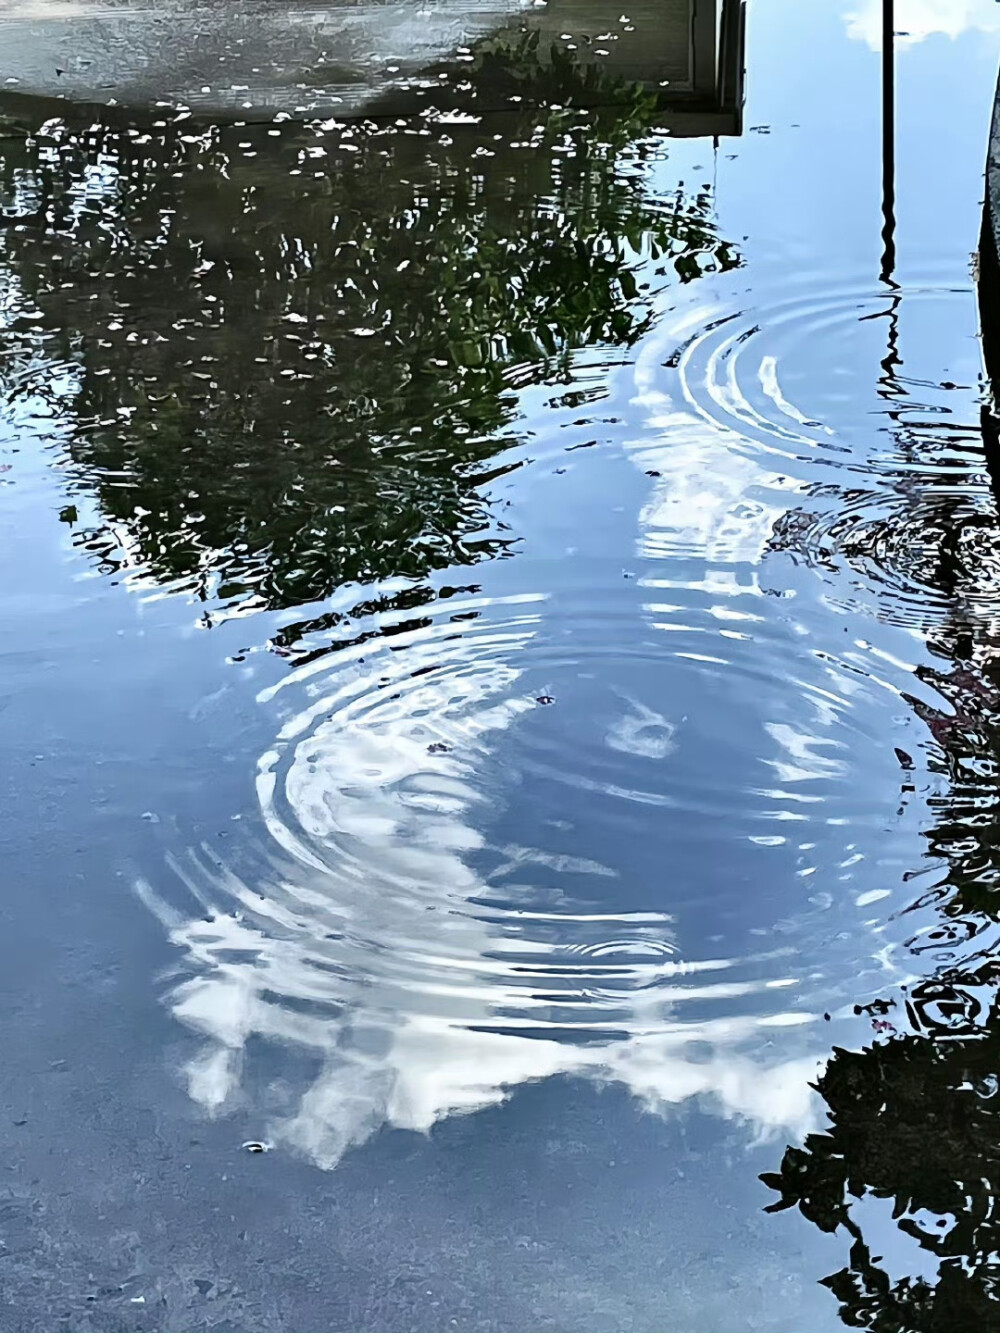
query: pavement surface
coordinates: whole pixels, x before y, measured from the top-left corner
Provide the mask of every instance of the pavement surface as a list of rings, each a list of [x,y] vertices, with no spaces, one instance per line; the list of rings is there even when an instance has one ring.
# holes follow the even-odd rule
[[[603,0],[401,0],[293,0],[275,5],[264,0],[159,0],[0,0],[0,91],[130,107],[180,103],[197,112],[248,115],[273,112],[353,114],[391,93],[425,77],[448,78],[436,68],[442,60],[454,60],[454,75],[461,78],[466,47],[506,27],[515,33],[525,23],[540,27],[554,39],[579,39],[581,53],[604,37],[602,60],[617,76],[652,77],[683,89],[691,77],[688,0],[642,1],[633,14]]]

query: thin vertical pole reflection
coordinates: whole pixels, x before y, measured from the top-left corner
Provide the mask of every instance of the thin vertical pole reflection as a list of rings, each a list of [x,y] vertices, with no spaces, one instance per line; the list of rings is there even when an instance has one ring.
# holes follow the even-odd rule
[[[883,283],[895,288],[894,273],[896,261],[895,228],[895,117],[894,0],[882,0],[882,205],[883,225],[882,230],[883,250],[880,276]]]
[[[901,389],[896,380],[896,370],[901,364],[898,347],[898,317],[901,293],[894,276],[896,263],[895,164],[895,41],[894,16],[895,0],[882,0],[882,238],[883,246],[881,259],[880,280],[890,291],[890,306],[886,313],[889,323],[887,354],[882,361],[881,392],[884,397],[898,397]]]

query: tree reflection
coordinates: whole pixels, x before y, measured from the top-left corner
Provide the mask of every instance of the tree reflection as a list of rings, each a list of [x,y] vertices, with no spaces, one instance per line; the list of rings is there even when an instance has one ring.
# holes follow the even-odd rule
[[[848,1265],[822,1281],[838,1299],[844,1324],[881,1333],[974,1333],[995,1326],[1000,1286],[1000,1214],[997,1203],[1000,1144],[997,1134],[1000,1015],[995,996],[988,1002],[976,998],[974,985],[992,978],[964,974],[952,981],[941,979],[913,987],[906,1007],[926,1028],[917,1034],[895,1031],[892,1017],[873,1020],[889,1037],[857,1052],[836,1049],[816,1087],[828,1105],[830,1130],[808,1136],[802,1148],[788,1147],[779,1170],[761,1178],[782,1197],[768,1211],[798,1206],[803,1215],[823,1231],[845,1230],[852,1239]],[[892,1201],[892,1219],[932,1261],[933,1277],[907,1275],[893,1281],[880,1263],[879,1246],[870,1242],[854,1211],[865,1197]]]
[[[877,1039],[857,1052],[836,1048],[816,1087],[827,1105],[830,1127],[787,1149],[778,1171],[761,1177],[780,1197],[767,1211],[795,1207],[825,1233],[843,1229],[852,1240],[848,1264],[822,1281],[837,1296],[844,1324],[881,1333],[975,1333],[996,1326],[1000,1286],[1000,1135],[1000,959],[996,951],[1000,876],[997,773],[1000,715],[992,656],[967,626],[952,624],[937,631],[932,646],[953,658],[949,668],[917,670],[942,700],[940,708],[911,698],[939,748],[931,764],[947,779],[944,791],[929,801],[935,819],[927,834],[929,856],[942,873],[902,914],[926,922],[905,942],[916,963],[928,958],[940,964],[923,980],[903,987],[899,996],[856,1009],[869,1015]],[[871,1239],[872,1209],[862,1206],[865,1199],[891,1201],[891,1221],[922,1253],[905,1276],[892,1278],[879,1252],[899,1245],[885,1231],[886,1218],[874,1218],[881,1239]]]
[[[57,361],[57,371],[31,370],[31,392],[70,422],[63,453],[71,497],[96,498],[96,514],[81,502],[75,537],[109,571],[125,568],[203,599],[209,616],[222,609],[283,608],[318,601],[343,584],[412,578],[507,551],[511,536],[490,504],[490,483],[519,461],[503,450],[516,440],[517,391],[530,383],[571,381],[573,353],[584,347],[627,348],[649,327],[657,285],[735,264],[734,252],[715,236],[708,190],[655,199],[645,185],[644,161],[664,147],[651,133],[656,108],[639,94],[613,117],[549,107],[489,120],[454,113],[392,121],[190,129],[188,121],[149,129],[49,125],[6,157],[1,171],[7,210],[0,254],[14,297],[9,323],[28,366]]]

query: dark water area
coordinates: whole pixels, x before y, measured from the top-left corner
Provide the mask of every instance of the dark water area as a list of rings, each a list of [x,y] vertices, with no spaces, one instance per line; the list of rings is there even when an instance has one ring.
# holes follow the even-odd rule
[[[5,1330],[568,1330],[976,1333],[1000,1326],[998,891],[1000,880],[1000,518],[983,447],[988,405],[974,285],[985,149],[1000,37],[993,3],[898,5],[896,206],[883,216],[879,5],[759,2],[748,13],[743,135],[681,137],[646,93],[540,56],[533,42],[460,51],[464,96],[356,120],[287,115],[241,126],[163,107],[142,117],[11,100],[0,149],[0,726],[3,748],[0,1084],[0,1326]]]

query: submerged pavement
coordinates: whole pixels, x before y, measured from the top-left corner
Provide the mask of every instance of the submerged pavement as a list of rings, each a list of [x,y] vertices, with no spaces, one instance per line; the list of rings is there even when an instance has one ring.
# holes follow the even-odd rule
[[[0,0],[1,91],[103,104],[154,105],[159,101],[222,114],[332,111],[350,115],[399,89],[411,90],[414,82],[460,79],[472,44],[504,31],[515,40],[524,26],[540,28],[545,39],[562,40],[618,77],[654,80],[683,90],[691,85],[693,56],[688,0],[620,6],[593,0],[580,4],[557,0],[397,0],[351,4],[339,0],[233,3],[229,0],[117,0]],[[450,74],[435,67],[443,59],[451,62]]]

